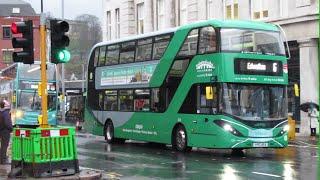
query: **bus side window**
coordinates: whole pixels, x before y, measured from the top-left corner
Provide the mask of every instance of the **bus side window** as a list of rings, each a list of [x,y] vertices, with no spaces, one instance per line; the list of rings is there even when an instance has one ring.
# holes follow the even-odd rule
[[[133,111],[133,90],[120,90],[119,93],[119,99],[120,107],[120,111]]]
[[[190,31],[181,48],[178,54],[179,57],[191,56],[196,54],[197,53],[198,35],[199,30],[197,29],[192,29],[194,30]]]
[[[99,104],[98,102],[99,108],[99,110],[103,110],[104,99],[104,95],[103,92],[100,92],[99,95],[99,102],[98,100]]]
[[[154,112],[159,112],[160,106],[159,101],[160,103],[159,96],[159,88],[155,88],[151,90],[151,111]]]
[[[106,65],[111,65],[118,64],[119,60],[119,45],[110,45],[112,46],[108,46],[108,49],[106,55]]]
[[[136,45],[135,41],[129,41],[131,42],[126,42],[121,44],[120,57],[120,63],[130,63],[134,62],[135,52],[135,45]]]
[[[152,38],[150,38],[146,39],[138,40],[136,50],[136,60],[135,60],[136,62],[143,61],[151,60],[152,46]]]
[[[98,66],[104,66],[105,65],[106,55],[106,46],[101,46],[103,47],[100,47],[99,59]]]
[[[104,110],[111,111],[118,111],[118,102],[117,91],[115,90],[107,90],[105,91],[104,106]]]
[[[171,35],[169,34],[167,35],[156,36],[154,40],[153,54],[153,58],[151,59],[156,60],[162,59],[161,58],[163,55],[171,39]]]
[[[206,114],[213,114],[217,113],[217,94],[216,86],[207,84],[202,84],[199,86],[200,92],[200,104],[198,104],[198,106],[197,113]]]
[[[180,108],[179,113],[194,114],[196,114],[197,110],[197,105],[196,107],[197,101],[197,85],[193,85],[190,89],[181,107]]]
[[[150,90],[148,89],[137,89],[135,90],[134,107],[134,111],[149,111],[150,109]]]
[[[210,26],[211,27],[205,27],[200,30],[199,48],[199,53],[202,54],[206,53],[215,52],[216,50],[216,35],[215,30],[214,28]]]
[[[96,67],[98,65],[99,55],[99,49],[101,48],[97,47],[96,47],[95,51],[94,55],[95,53],[94,60],[94,66]]]

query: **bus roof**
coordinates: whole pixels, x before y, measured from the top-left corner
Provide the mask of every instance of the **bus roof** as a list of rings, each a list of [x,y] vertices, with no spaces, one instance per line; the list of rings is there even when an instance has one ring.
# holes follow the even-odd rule
[[[260,30],[275,31],[279,31],[278,27],[276,25],[259,21],[238,20],[222,20],[213,19],[209,20],[201,21],[186,25],[181,27],[182,28],[191,28],[195,26],[202,26],[206,25],[211,24],[215,27],[226,28],[238,28],[253,29]]]
[[[143,34],[130,36],[118,39],[107,41],[101,42],[95,45],[95,47],[98,46],[113,44],[114,44],[127,41],[138,39],[141,39],[149,37],[154,36],[170,33],[174,32],[178,29],[176,28],[170,28],[168,29],[164,29],[166,30],[152,32]]]
[[[192,23],[173,28],[167,29],[161,31],[157,31],[143,34],[139,35],[135,35],[122,38],[109,41],[106,41],[98,43],[91,49],[93,49],[98,46],[100,46],[119,43],[122,42],[138,39],[145,38],[152,36],[161,35],[163,34],[175,32],[176,30],[185,29],[189,29],[203,26],[212,25],[215,27],[224,28],[231,28],[252,29],[260,30],[275,31],[279,31],[278,27],[275,25],[268,23],[261,22],[257,21],[239,20],[226,20],[210,19],[212,20],[207,20],[199,21]]]

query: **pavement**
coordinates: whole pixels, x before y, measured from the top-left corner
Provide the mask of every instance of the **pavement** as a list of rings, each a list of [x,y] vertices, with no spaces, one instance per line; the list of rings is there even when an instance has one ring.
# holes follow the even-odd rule
[[[48,178],[50,177],[36,178],[38,179],[57,180],[96,180],[101,179],[102,176],[101,171],[87,168],[81,168],[80,166],[80,172],[74,175],[64,176],[56,177]],[[12,179],[7,177],[11,170],[11,164],[8,164],[4,165],[0,165],[0,179],[5,178],[10,179]],[[29,178],[13,178],[16,179],[31,179]]]

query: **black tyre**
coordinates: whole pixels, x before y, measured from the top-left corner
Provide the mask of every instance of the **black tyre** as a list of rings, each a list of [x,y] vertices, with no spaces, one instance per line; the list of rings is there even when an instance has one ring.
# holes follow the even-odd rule
[[[173,148],[178,151],[182,152],[186,152],[191,150],[193,148],[186,146],[188,145],[187,138],[187,133],[184,127],[180,125],[180,126],[177,127],[174,133],[173,144]]]
[[[114,142],[114,127],[112,122],[110,121],[108,121],[105,125],[104,131],[104,135],[106,142],[110,144]]]
[[[117,138],[114,137],[114,127],[112,122],[110,121],[108,121],[105,126],[104,132],[104,136],[106,141],[108,144],[117,143],[124,143],[125,141],[125,139]]]

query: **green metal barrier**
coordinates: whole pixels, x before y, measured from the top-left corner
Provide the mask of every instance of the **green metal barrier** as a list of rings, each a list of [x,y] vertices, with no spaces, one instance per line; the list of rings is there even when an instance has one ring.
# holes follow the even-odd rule
[[[48,173],[46,174],[52,175],[53,171],[57,170],[61,170],[63,172],[67,172],[68,169],[72,169],[72,173],[67,174],[73,174],[79,172],[79,169],[77,157],[77,153],[75,137],[75,127],[53,127],[51,128],[38,128],[34,129],[28,128],[15,128],[13,132],[12,145],[12,168],[20,168],[24,169],[27,174],[33,173],[32,176],[37,177],[42,176],[43,173]]]

